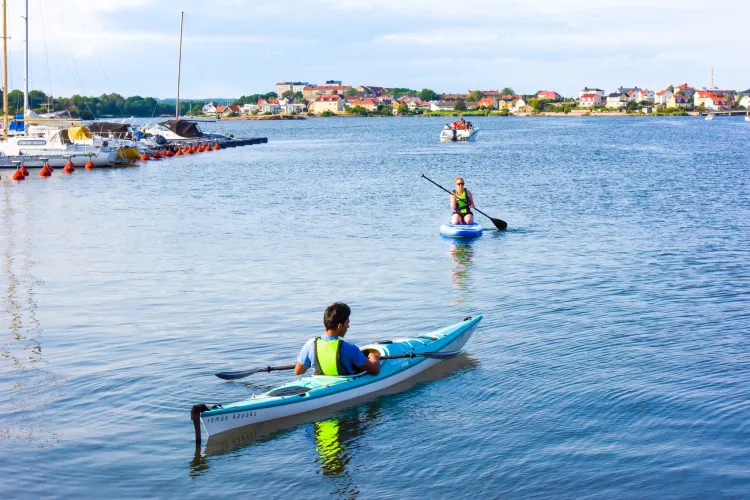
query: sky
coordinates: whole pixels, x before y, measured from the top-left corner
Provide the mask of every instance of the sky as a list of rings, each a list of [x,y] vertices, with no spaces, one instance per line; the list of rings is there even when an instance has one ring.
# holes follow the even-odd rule
[[[709,86],[709,74],[713,66],[715,86],[742,91],[750,87],[750,66],[745,59],[750,50],[750,30],[745,29],[740,3],[726,8],[695,0],[596,0],[475,0],[469,3],[443,0],[172,0],[29,0],[30,88],[61,96],[112,93],[170,98],[175,97],[180,13],[185,12],[182,63],[181,98],[232,97],[272,91],[277,81],[303,81],[320,84],[330,79],[342,80],[345,85],[373,85],[453,92],[510,87],[521,94],[550,89],[571,97],[585,86],[611,90],[619,86],[659,89],[686,82],[697,88]],[[24,0],[8,0],[9,88],[23,88]]]

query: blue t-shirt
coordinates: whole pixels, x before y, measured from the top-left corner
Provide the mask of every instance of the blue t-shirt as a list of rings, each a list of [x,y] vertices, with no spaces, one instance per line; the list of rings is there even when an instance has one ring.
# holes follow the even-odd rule
[[[341,356],[343,365],[350,375],[356,374],[359,370],[358,369],[368,360],[357,346],[351,343],[341,340]],[[315,352],[315,338],[306,341],[298,356],[297,362],[307,367],[314,366]],[[324,335],[319,338],[325,341],[330,341],[340,338]]]

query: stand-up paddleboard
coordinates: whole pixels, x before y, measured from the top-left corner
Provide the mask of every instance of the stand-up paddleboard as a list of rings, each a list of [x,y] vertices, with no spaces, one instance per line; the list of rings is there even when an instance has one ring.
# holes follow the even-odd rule
[[[451,223],[441,225],[440,232],[443,236],[451,238],[473,238],[481,236],[483,232],[483,227],[477,223],[469,224],[459,224],[455,225]]]

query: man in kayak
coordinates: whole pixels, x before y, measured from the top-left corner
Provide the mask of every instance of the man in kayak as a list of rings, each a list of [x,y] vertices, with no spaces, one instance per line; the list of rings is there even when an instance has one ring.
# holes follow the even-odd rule
[[[349,328],[349,318],[351,311],[348,305],[336,302],[327,307],[324,314],[324,324],[326,331],[324,336],[308,340],[300,351],[295,368],[295,375],[302,375],[313,365],[316,375],[353,375],[364,371],[372,375],[378,375],[380,370],[379,353],[371,353],[366,357],[356,345],[342,340]]]
[[[451,208],[453,212],[451,221],[454,225],[459,224],[473,224],[474,222],[471,210],[474,206],[473,196],[468,189],[464,189],[464,179],[460,177],[457,177],[454,182],[457,189],[451,194]]]

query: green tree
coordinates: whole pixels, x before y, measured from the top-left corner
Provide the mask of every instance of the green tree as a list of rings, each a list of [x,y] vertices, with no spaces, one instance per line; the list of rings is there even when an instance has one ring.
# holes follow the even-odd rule
[[[405,115],[409,113],[409,111],[408,106],[404,103],[399,103],[397,109],[397,113],[400,115]]]
[[[289,100],[294,99],[295,95],[295,93],[291,90],[287,90],[282,94],[282,98]]]
[[[508,95],[514,95],[515,93],[513,89],[509,87],[504,87],[500,92],[501,96]]]
[[[321,113],[320,114],[321,117],[330,117],[334,116],[334,114],[333,112],[329,110],[326,110]]]
[[[357,96],[359,93],[354,87],[350,88],[345,91],[345,95],[350,96]]]
[[[424,88],[419,92],[419,96],[422,101],[429,101],[438,100],[439,98],[439,94],[438,94],[434,91],[432,89]]]
[[[475,90],[475,91],[470,92],[468,99],[472,102],[477,102],[484,97],[484,96],[483,92],[479,90]]]
[[[668,91],[674,94],[674,87],[673,85],[669,85],[667,88]]]
[[[417,95],[417,91],[411,89],[405,88],[394,88],[393,91],[393,95],[395,99],[405,96],[410,96]]]
[[[456,98],[454,109],[457,111],[465,111],[466,109],[466,103],[464,99],[462,98]]]
[[[535,98],[528,100],[528,105],[533,109],[535,113],[538,113],[543,110],[544,104],[539,99]]]
[[[304,99],[304,96],[302,92],[300,91],[298,91],[294,93],[294,96],[295,100],[300,100]]]

